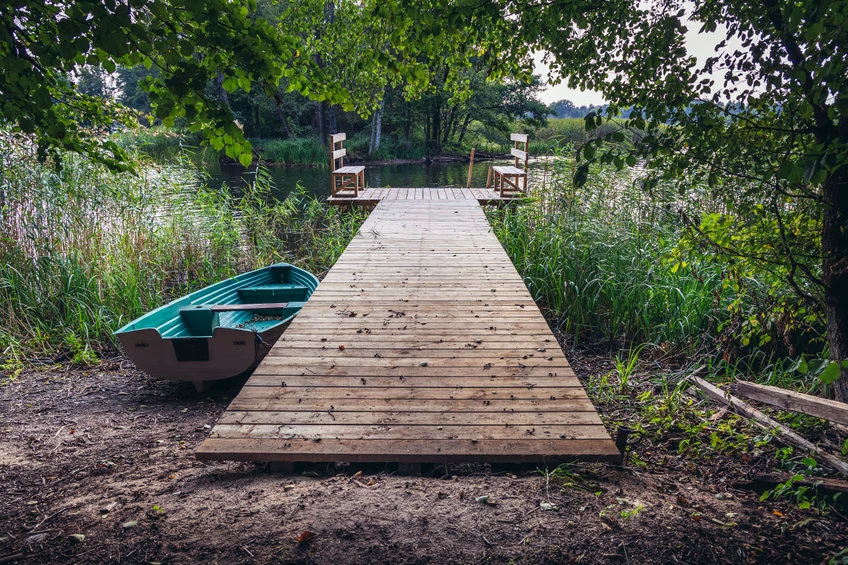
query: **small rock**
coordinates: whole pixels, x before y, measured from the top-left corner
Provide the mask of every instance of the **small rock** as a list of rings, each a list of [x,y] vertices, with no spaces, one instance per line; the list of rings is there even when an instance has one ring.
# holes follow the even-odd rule
[[[541,502],[540,505],[540,509],[544,511],[557,511],[558,507],[555,505],[551,503],[547,502]]]
[[[720,493],[714,496],[719,500],[728,500],[733,499],[733,495],[730,493]]]
[[[76,543],[82,543],[86,540],[86,536],[82,534],[72,534],[68,536],[70,540]]]
[[[48,538],[48,533],[40,533],[27,537],[24,543],[28,545],[33,544],[40,544],[45,542]]]
[[[132,528],[136,526],[138,522],[136,520],[132,520],[121,524],[122,529],[128,529]]]

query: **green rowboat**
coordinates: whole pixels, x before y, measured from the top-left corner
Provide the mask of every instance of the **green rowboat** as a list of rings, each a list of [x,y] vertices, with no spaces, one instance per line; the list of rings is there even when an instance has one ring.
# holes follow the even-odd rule
[[[288,326],[319,284],[317,278],[308,272],[288,264],[280,263],[231,278],[197,291],[158,308],[115,331],[126,354],[139,369],[155,377],[192,382],[200,392],[211,382],[248,373],[255,368]]]

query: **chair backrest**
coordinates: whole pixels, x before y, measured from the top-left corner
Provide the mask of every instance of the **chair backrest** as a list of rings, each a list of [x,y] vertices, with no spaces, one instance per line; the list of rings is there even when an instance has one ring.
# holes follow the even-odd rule
[[[330,136],[331,141],[330,145],[331,167],[331,172],[332,172],[344,166],[344,158],[346,155],[346,149],[343,148],[343,143],[346,139],[346,133],[337,133]]]
[[[514,167],[518,168],[520,164],[523,164],[523,169],[526,173],[528,169],[528,164],[529,154],[527,150],[528,148],[528,135],[526,134],[513,133],[510,137],[513,142],[513,148],[511,149],[511,153],[515,161]]]

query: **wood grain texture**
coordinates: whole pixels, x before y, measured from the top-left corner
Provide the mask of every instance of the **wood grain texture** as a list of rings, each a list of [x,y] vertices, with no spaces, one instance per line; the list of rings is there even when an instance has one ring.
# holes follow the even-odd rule
[[[737,393],[742,396],[756,400],[786,410],[790,410],[825,419],[829,421],[848,425],[848,404],[837,401],[805,394],[772,386],[765,385],[744,381],[737,381]]]
[[[477,201],[492,191],[457,189],[367,189],[361,194],[382,199],[315,293],[249,380],[197,452],[197,458],[281,462],[302,461],[436,463],[452,461],[556,463],[575,459],[617,461],[621,457],[538,308],[491,230]]]

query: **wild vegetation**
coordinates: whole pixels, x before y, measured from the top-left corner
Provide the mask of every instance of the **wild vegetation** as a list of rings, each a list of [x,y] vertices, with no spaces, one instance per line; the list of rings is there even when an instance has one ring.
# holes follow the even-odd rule
[[[187,161],[176,160],[164,165],[154,165],[141,154],[132,157],[136,174],[115,173],[85,157],[68,153],[59,168],[39,163],[29,140],[4,135],[0,141],[3,171],[0,181],[0,232],[0,301],[4,305],[0,323],[0,343],[5,369],[13,372],[38,358],[52,363],[66,358],[85,365],[97,360],[98,350],[113,343],[111,332],[135,317],[178,296],[241,272],[281,261],[291,262],[319,275],[331,266],[358,229],[362,214],[343,214],[298,191],[282,202],[273,199],[269,178],[260,168],[255,182],[236,198],[225,188],[212,189],[203,184],[203,175]]]
[[[813,308],[777,272],[741,257],[713,253],[704,245],[698,225],[693,227],[692,218],[721,218],[725,202],[711,198],[708,185],[694,181],[683,195],[671,184],[659,184],[648,194],[643,185],[647,171],[618,170],[610,165],[593,167],[585,185],[569,184],[576,165],[567,144],[561,155],[548,160],[547,184],[535,187],[527,204],[489,212],[496,233],[522,275],[531,293],[560,330],[576,343],[600,344],[609,350],[640,351],[645,357],[674,359],[677,366],[690,367],[706,363],[713,374],[726,379],[741,376],[826,394],[838,375],[827,372],[825,322],[822,310]],[[753,237],[748,233],[735,233],[734,238]]]

